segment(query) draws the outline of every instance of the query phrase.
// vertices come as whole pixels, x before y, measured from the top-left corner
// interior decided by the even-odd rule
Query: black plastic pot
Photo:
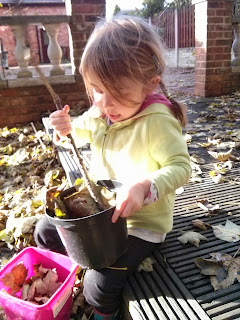
[[[72,219],[59,219],[55,217],[55,213],[49,210],[45,211],[50,222],[56,226],[56,227],[68,254],[71,259],[85,269],[100,269],[114,264],[119,257],[123,254],[127,247],[127,234],[126,219],[120,217],[115,224],[111,220],[115,207],[114,207],[87,217]],[[65,191],[71,191],[72,188]]]

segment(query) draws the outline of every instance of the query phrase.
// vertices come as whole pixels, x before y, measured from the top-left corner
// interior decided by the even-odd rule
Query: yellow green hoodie
[[[149,178],[153,180],[157,188],[159,200],[152,204],[143,206],[140,211],[136,212],[131,216],[127,218],[127,224],[128,228],[140,228],[162,233],[167,233],[172,229],[173,219],[173,209],[175,197],[175,190],[187,182],[191,173],[191,168],[186,143],[182,136],[181,127],[178,121],[172,114],[170,110],[166,105],[158,103],[153,103],[143,110],[131,118],[123,121],[108,125],[106,119],[101,116],[99,109],[95,106],[92,107],[81,116],[73,121],[73,130],[72,134],[78,147],[90,142],[92,151],[90,172],[95,180],[107,179],[116,180],[123,183]]]

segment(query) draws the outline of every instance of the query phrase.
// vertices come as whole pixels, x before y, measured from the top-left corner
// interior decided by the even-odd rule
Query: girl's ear
[[[161,77],[157,75],[153,77],[152,77],[150,81],[150,84],[146,90],[148,95],[152,93],[156,88],[161,80]]]

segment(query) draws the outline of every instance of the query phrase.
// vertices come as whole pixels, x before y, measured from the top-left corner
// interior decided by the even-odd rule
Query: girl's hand
[[[151,184],[151,180],[147,179],[143,181],[127,187],[122,187],[117,194],[116,201],[117,203],[116,208],[113,214],[112,218],[112,222],[115,223],[119,217],[128,217],[132,215],[136,211],[140,210],[143,205],[144,201],[148,194],[150,189]]]
[[[63,109],[61,110],[56,111],[50,114],[50,120],[51,124],[58,136],[66,136],[72,131],[71,122],[71,118],[69,114],[68,115],[70,108],[68,105],[65,105]]]

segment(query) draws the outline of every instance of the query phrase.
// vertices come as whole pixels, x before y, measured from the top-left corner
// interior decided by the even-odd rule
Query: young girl
[[[80,67],[80,71],[83,77],[88,95],[93,102],[93,106],[79,118],[72,122],[68,114],[70,106],[65,106],[63,110],[54,112],[50,115],[51,123],[59,136],[65,136],[71,132],[76,142],[80,146],[87,142],[91,143],[92,161],[90,172],[94,180],[105,179],[119,180],[124,186],[117,196],[117,205],[111,220],[114,224],[120,217],[127,217],[128,235],[128,251],[122,255],[114,265],[115,269],[87,270],[84,279],[84,294],[87,302],[95,308],[94,319],[116,319],[121,299],[121,292],[127,278],[132,271],[136,270],[141,261],[151,254],[158,243],[164,241],[166,233],[171,230],[173,222],[173,210],[175,194],[175,190],[187,182],[190,176],[191,170],[186,144],[181,133],[181,126],[185,125],[186,121],[183,109],[175,100],[168,96],[162,78],[164,67],[161,42],[158,36],[148,24],[139,18],[134,17],[118,16],[109,21],[102,20],[98,22],[88,42],[83,54]],[[54,228],[43,218],[36,227],[35,234],[35,240],[39,246],[63,252],[63,246]],[[162,94],[155,94],[158,90]]]

